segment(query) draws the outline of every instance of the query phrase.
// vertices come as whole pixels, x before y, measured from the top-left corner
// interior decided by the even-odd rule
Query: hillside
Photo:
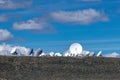
[[[0,59],[0,80],[120,80],[120,59],[114,58],[80,58],[62,57],[9,57],[1,56]]]

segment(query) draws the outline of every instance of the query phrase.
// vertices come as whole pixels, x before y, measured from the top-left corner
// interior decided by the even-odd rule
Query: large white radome
[[[70,53],[75,54],[81,54],[82,52],[82,45],[78,43],[74,43],[70,46],[69,51],[70,49]]]

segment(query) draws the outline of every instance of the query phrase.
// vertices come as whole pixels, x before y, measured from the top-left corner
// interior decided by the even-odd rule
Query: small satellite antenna
[[[43,50],[42,49],[38,49],[36,57],[37,56],[38,56],[42,54]]]
[[[66,57],[70,56],[70,51],[68,50],[66,51],[65,51],[63,56]]]
[[[97,57],[102,57],[102,51],[99,51],[97,55]]]
[[[13,55],[17,55],[18,53],[17,54],[17,50],[18,49],[14,48],[13,49],[10,53]]]
[[[88,57],[90,54],[90,52],[88,51],[84,51],[82,52],[85,57]]]
[[[49,55],[51,57],[55,56],[54,55],[54,52],[50,52]]]
[[[34,55],[34,51],[35,50],[31,49],[29,55],[33,55],[32,56]]]
[[[82,45],[81,45],[78,43],[73,43],[70,47],[69,49],[71,54],[73,55],[77,55],[82,53]]]
[[[89,56],[91,57],[95,57],[96,56],[94,52],[90,52]]]
[[[55,56],[62,56],[62,54],[58,52],[59,53],[55,53]]]
[[[91,53],[87,53],[86,56],[88,57],[90,54]]]

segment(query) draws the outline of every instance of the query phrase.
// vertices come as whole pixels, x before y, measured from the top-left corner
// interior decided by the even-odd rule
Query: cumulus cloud
[[[13,36],[8,30],[4,29],[0,29],[0,41],[7,41],[13,38]]]
[[[8,20],[8,16],[6,15],[0,15],[0,22],[4,22]]]
[[[37,22],[33,20],[29,20],[26,22],[14,23],[13,28],[17,30],[40,30],[44,28],[44,25],[46,25],[46,23],[37,23]]]
[[[3,43],[5,44],[1,44],[0,47],[0,55],[12,56],[12,53],[10,52],[13,52],[16,48],[16,52],[19,53],[16,55],[21,56],[27,56],[30,50],[31,49],[21,46],[13,46]]]
[[[105,57],[109,57],[120,58],[120,54],[118,53],[114,52],[110,54],[106,54]]]
[[[34,30],[32,31],[36,30],[34,31],[39,31],[43,32],[48,31],[48,32],[53,30],[53,27],[49,25],[49,24],[44,21],[42,21],[38,19],[34,19],[32,20],[32,19],[25,22],[17,22],[13,24],[13,28],[16,30]]]
[[[25,8],[29,7],[31,5],[31,1],[25,1],[15,2],[12,0],[0,0],[0,9],[12,9]]]
[[[8,45],[3,44],[1,45],[0,46],[0,55],[9,55],[9,53],[12,49],[12,47]]]
[[[69,23],[73,23],[84,24],[88,24],[99,21],[108,21],[108,17],[102,12],[97,11],[94,9],[86,9],[84,10],[70,11],[61,11],[53,12],[50,14],[53,19],[60,22]]]

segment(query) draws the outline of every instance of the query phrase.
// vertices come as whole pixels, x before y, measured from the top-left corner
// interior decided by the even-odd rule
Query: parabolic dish
[[[82,52],[82,45],[78,43],[73,43],[70,47],[69,49],[72,54],[81,54]]]
[[[17,49],[15,48],[13,48],[10,53],[14,53]]]

